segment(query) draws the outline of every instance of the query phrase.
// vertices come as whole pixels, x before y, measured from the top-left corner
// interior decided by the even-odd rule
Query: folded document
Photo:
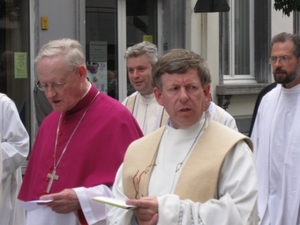
[[[125,209],[132,209],[136,207],[136,206],[131,205],[127,205],[125,201],[113,198],[106,197],[102,197],[100,196],[98,197],[93,197],[92,199],[99,202],[106,204],[107,204],[118,207]]]

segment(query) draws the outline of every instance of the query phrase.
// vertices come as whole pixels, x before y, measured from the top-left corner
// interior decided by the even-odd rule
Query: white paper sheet
[[[92,199],[99,202],[106,204],[107,204],[129,210],[135,208],[136,206],[131,205],[127,205],[126,202],[118,199],[106,197],[99,196],[97,197],[93,197]]]

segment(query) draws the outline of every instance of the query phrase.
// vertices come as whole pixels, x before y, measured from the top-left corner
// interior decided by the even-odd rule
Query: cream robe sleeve
[[[213,224],[224,225],[249,225],[257,224],[257,209],[256,205],[257,195],[257,180],[252,153],[246,143],[240,141],[233,150],[228,153],[224,162],[220,175],[216,199],[212,199],[204,203],[194,202],[187,200],[180,200],[178,196],[173,194],[169,194],[158,197],[159,207],[159,218],[158,225],[174,225],[176,224],[189,225],[193,224],[198,225],[209,225]],[[122,225],[127,225],[131,224],[132,212],[126,210],[108,206],[107,224]],[[122,168],[121,166],[116,176],[116,181],[113,187],[113,197],[120,199],[127,199],[123,192],[122,181]]]
[[[24,126],[20,119],[19,114],[15,105],[13,101],[5,96],[0,99],[0,129],[1,137],[2,159],[3,167],[2,180],[14,173],[22,164],[26,159],[28,155],[29,151],[29,136]]]

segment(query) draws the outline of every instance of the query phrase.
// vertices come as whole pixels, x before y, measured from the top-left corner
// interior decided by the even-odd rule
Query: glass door
[[[132,0],[86,0],[86,52],[88,75],[89,79],[97,86],[99,90],[118,100],[123,101],[127,93],[127,80],[126,63],[124,58],[124,54],[127,47],[131,46],[139,42],[146,41],[157,43],[157,1],[149,0],[142,1]]]
[[[4,93],[14,101],[16,105],[23,123],[27,129],[28,133],[30,133],[30,85],[29,62],[29,1],[19,0],[0,0],[0,40],[1,38],[0,47],[0,92]]]
[[[91,82],[92,82],[97,86],[99,90],[106,93],[112,97],[118,99],[118,64],[117,25],[117,0],[103,0],[99,1],[93,0],[86,0],[86,56],[87,60],[88,76]]]

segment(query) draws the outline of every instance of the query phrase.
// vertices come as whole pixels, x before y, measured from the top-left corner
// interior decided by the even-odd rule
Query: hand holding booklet
[[[106,204],[107,204],[129,210],[135,208],[136,206],[131,205],[127,205],[125,201],[113,198],[99,196],[97,197],[93,197],[92,199],[99,202]]]

